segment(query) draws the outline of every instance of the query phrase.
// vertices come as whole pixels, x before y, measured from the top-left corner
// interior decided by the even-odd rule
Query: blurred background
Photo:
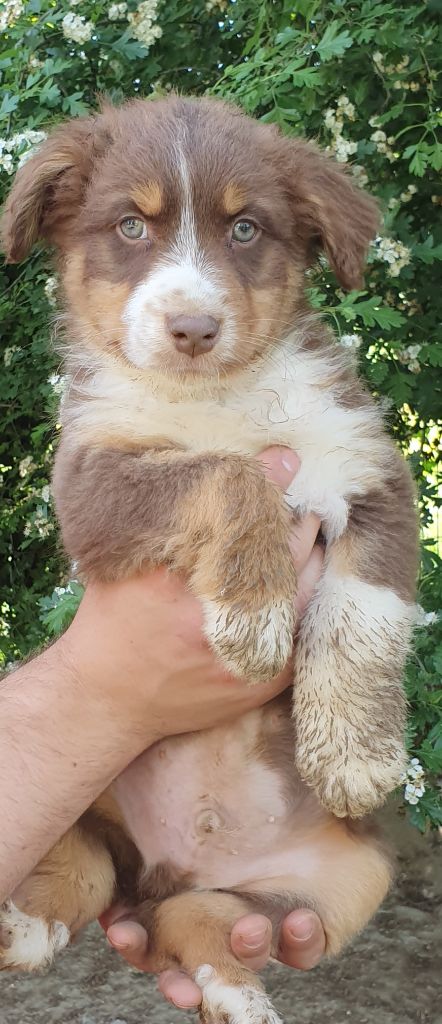
[[[249,114],[278,125],[283,132],[315,139],[380,199],[384,220],[382,233],[371,246],[365,290],[345,295],[336,285],[324,261],[308,277],[310,300],[335,330],[338,343],[350,349],[374,395],[382,402],[390,429],[409,460],[418,485],[422,527],[419,624],[406,678],[410,707],[408,771],[394,813],[431,838],[405,841],[425,861],[442,825],[442,579],[441,458],[442,306],[441,71],[442,0],[333,0],[146,0],[115,3],[75,0],[5,0],[0,7],[0,199],[6,194],[14,173],[59,119],[84,114],[95,108],[100,93],[117,102],[134,95],[154,97],[176,90],[185,94],[211,94],[240,104]],[[51,501],[50,476],[53,451],[57,438],[57,408],[65,382],[50,339],[57,330],[57,278],[51,255],[36,249],[24,265],[0,267],[0,662],[6,669],[66,626],[81,599],[82,588],[61,556]],[[355,988],[348,1009],[321,1010],[322,1019],[366,1021],[372,1016],[354,1016]],[[113,1018],[70,1015],[65,1006],[60,1017],[55,1007],[47,1019],[99,1024]],[[395,1015],[394,1002],[391,1014],[381,1021],[436,1021],[437,1017]],[[6,1016],[5,1021],[47,1020],[44,1016]],[[311,979],[301,978],[302,993],[313,999]],[[73,970],[74,954],[67,954],[65,971]],[[163,1020],[179,1019],[168,1008]],[[122,1014],[121,1024],[140,1019]],[[99,957],[110,956],[101,945]],[[421,997],[416,990],[415,1013]]]

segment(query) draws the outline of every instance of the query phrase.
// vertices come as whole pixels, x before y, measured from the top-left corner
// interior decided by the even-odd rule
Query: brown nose
[[[185,353],[193,358],[197,356],[208,352],[214,347],[221,323],[216,319],[207,315],[195,316],[179,315],[172,317],[166,317],[166,322],[176,348],[179,352]]]

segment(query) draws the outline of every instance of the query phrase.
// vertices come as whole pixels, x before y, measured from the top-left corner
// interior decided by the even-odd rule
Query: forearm
[[[131,714],[125,715],[123,703],[119,714],[115,714],[115,706],[75,671],[65,644],[61,641],[35,659],[4,679],[0,685],[0,717],[2,733],[0,752],[0,804],[1,814],[0,853],[0,902],[11,893],[38,861],[109,783],[150,742],[146,728],[136,730]]]

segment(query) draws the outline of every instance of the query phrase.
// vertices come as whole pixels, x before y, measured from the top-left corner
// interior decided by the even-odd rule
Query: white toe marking
[[[69,943],[70,933],[66,926],[60,921],[49,923],[40,918],[29,916],[21,911],[8,899],[0,908],[0,958],[2,966],[26,968],[30,970],[45,966],[51,962],[56,952],[64,948]],[[7,948],[1,948],[1,938],[8,940]]]
[[[227,1016],[229,1024],[282,1024],[280,1017],[276,1013],[266,993],[262,990],[249,985],[232,986],[224,982],[211,965],[205,964],[198,968],[195,974],[195,980],[203,992],[203,1010],[210,1020],[217,1021],[221,1015]]]

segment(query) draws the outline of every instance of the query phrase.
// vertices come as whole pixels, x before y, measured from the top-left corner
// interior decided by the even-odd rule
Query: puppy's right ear
[[[109,135],[100,128],[100,118],[88,117],[70,121],[54,131],[18,172],[4,208],[1,224],[2,247],[8,262],[18,262],[26,256],[37,239],[42,238],[54,244],[61,244],[63,228],[78,212],[95,160],[109,143]]]

